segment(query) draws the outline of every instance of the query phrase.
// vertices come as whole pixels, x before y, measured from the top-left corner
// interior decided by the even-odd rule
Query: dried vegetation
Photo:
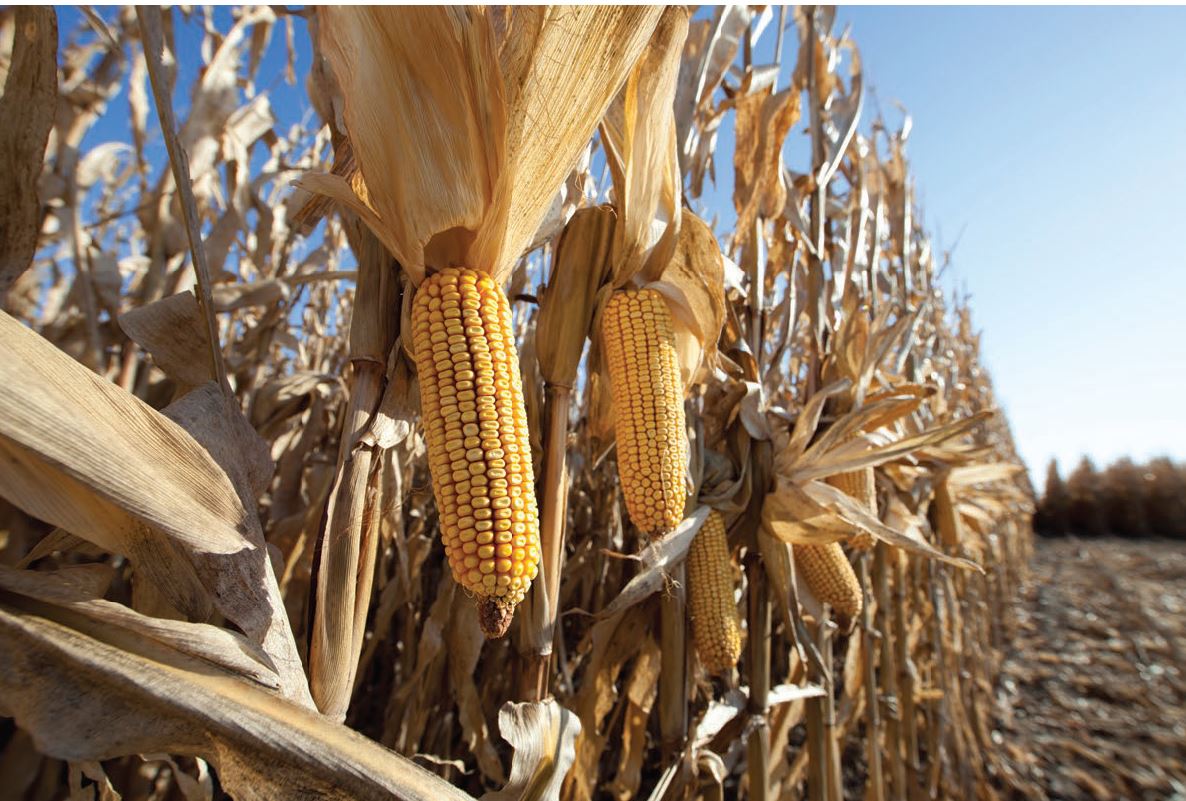
[[[796,798],[996,798],[1001,755],[989,731],[1002,635],[1030,547],[1031,493],[983,367],[967,304],[940,291],[942,261],[920,223],[905,153],[908,131],[870,113],[856,44],[833,31],[832,10],[719,8],[693,20],[682,8],[353,9],[291,13],[257,6],[217,18],[208,11],[84,10],[78,29],[57,31],[53,9],[1,11],[4,313],[0,325],[0,710],[0,785],[22,798],[292,798]],[[511,302],[539,502],[541,568],[505,639],[485,641],[473,599],[452,579],[430,482],[412,333],[412,301],[426,276],[449,265],[476,268],[504,287]],[[646,285],[670,308],[688,438],[687,510],[674,530],[645,537],[626,516],[601,315],[614,291]],[[723,518],[744,644],[737,665],[700,666],[690,632],[684,558],[711,510]],[[796,574],[792,548],[841,543],[865,597],[847,634]],[[315,59],[305,84],[319,119],[282,127],[269,101],[263,55],[310,35]],[[735,226],[717,231],[702,219],[704,183],[732,168]],[[130,139],[82,145],[120,92],[130,107]],[[810,162],[785,164],[783,143],[805,132]],[[185,75],[177,43],[198,39],[201,69]],[[774,61],[755,63],[755,44],[772,39]],[[736,131],[733,153],[716,147],[727,122]]]

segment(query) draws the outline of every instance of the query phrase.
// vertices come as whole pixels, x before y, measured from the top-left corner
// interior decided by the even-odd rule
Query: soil
[[[1186,799],[1186,543],[1179,541],[1059,538],[1038,540],[1030,574],[1020,597],[1016,634],[1005,660],[998,688],[999,718],[994,736],[1005,753],[1001,782],[1006,798],[1069,799]]]

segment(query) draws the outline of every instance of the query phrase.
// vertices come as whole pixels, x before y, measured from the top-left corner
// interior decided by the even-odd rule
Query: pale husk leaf
[[[465,264],[505,280],[542,221],[553,198],[648,39],[662,10],[650,6],[513,9],[502,33],[515,32],[503,48],[490,12],[475,8],[424,7],[417,9],[325,9],[319,42],[343,91],[347,128],[368,194],[361,200],[344,178],[306,176],[301,183],[309,190],[331,195],[358,212],[418,284],[428,268]]]
[[[639,555],[642,568],[598,615],[601,620],[609,618],[639,603],[664,587],[668,577],[668,572],[680,564],[685,558],[695,536],[711,512],[711,507],[701,506],[678,525],[672,532],[646,546]]]
[[[866,449],[866,443],[861,439],[854,439],[810,460],[805,456],[801,462],[779,472],[791,480],[801,482],[878,465],[906,456],[922,448],[965,434],[992,416],[995,412],[991,410],[984,410],[971,416],[927,429],[919,433],[905,436],[880,446]]]
[[[622,286],[638,276],[645,282],[660,277],[673,254],[681,225],[681,198],[673,103],[682,50],[688,29],[688,12],[683,7],[666,7],[652,38],[608,112],[602,127],[606,158],[614,180],[616,204],[622,217],[614,236],[614,286]],[[657,227],[656,216],[663,222]]]
[[[672,312],[682,377],[686,388],[696,380],[702,366],[711,362],[725,320],[724,263],[719,244],[708,225],[692,212],[684,212],[675,251],[659,279],[647,285],[663,294]]]
[[[763,525],[770,534],[792,544],[825,544],[847,538],[855,529],[870,534],[875,538],[905,550],[965,568],[982,571],[974,562],[944,553],[925,540],[917,528],[887,526],[855,499],[838,489],[818,480],[810,481],[800,486],[780,477],[774,490],[766,496],[762,514]]]

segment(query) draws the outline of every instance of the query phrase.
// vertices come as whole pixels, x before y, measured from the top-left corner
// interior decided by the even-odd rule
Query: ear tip
[[[497,639],[503,637],[507,632],[513,619],[514,606],[497,597],[485,597],[478,602],[479,626],[487,639]]]

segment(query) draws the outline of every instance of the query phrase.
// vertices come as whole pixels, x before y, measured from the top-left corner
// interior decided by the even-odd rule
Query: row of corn
[[[539,566],[539,527],[524,400],[514,343],[509,300],[490,277],[469,269],[452,268],[433,274],[418,290],[412,319],[431,474],[446,554],[456,581],[478,598],[480,624],[488,636],[502,636],[509,627],[515,606],[524,598]],[[647,536],[662,536],[682,522],[687,498],[688,447],[682,390],[671,313],[658,291],[645,289],[614,292],[605,309],[601,331],[611,380],[621,489],[631,521]],[[735,601],[733,571],[723,517],[714,509],[693,541],[687,558],[689,603],[694,640],[705,668],[720,673],[736,665],[740,655],[741,625]],[[842,620],[853,621],[862,607],[861,589],[848,559],[839,543],[798,546],[794,551],[797,568],[817,599],[830,604]],[[867,505],[874,504],[871,469],[837,475],[832,483]]]

